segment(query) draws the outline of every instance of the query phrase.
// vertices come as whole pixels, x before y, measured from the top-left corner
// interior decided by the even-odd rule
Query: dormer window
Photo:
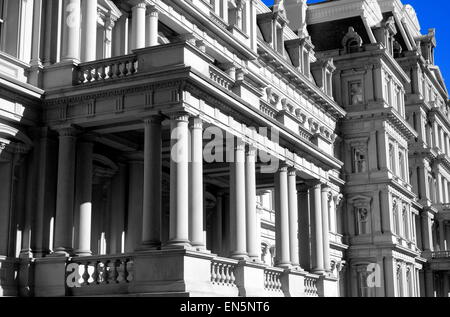
[[[358,52],[363,43],[362,39],[359,35],[354,29],[353,27],[349,27],[347,34],[346,34],[342,40],[342,45],[346,52],[347,53],[353,53]]]

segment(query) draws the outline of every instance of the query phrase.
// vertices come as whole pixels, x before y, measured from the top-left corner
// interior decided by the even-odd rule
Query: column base
[[[235,252],[230,255],[230,258],[238,260],[243,260],[248,261],[249,259],[248,254],[246,253],[239,253]]]
[[[161,248],[164,249],[179,249],[192,250],[192,247],[190,241],[186,240],[170,240]]]
[[[162,245],[161,242],[162,241],[144,241],[146,242],[142,242],[142,243],[138,248],[137,246],[136,251],[153,250],[160,250]]]
[[[322,269],[314,269],[312,272],[317,275],[326,275],[326,271]]]
[[[75,252],[75,256],[81,257],[84,256],[92,256],[92,253],[89,249],[88,251],[84,250],[76,250]]]
[[[292,264],[287,262],[283,263],[276,263],[276,265],[275,266],[279,268],[287,269],[291,269],[292,268]]]
[[[56,248],[51,254],[46,257],[69,257],[74,255],[74,251],[73,249],[63,248]]]

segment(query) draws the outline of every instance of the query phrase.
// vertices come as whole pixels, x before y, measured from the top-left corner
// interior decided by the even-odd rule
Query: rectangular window
[[[396,174],[395,156],[395,148],[393,144],[391,142],[389,145],[389,155],[390,169],[392,173]]]
[[[349,83],[349,104],[352,105],[358,105],[363,103],[363,92],[362,85],[361,81],[355,81]]]
[[[406,167],[404,151],[402,150],[400,150],[399,153],[399,162],[400,176],[402,180],[406,180],[406,173],[405,171]]]
[[[353,151],[353,164],[352,168],[353,168],[352,172],[355,173],[363,173],[367,171],[366,156],[366,154],[364,150],[354,148]]]

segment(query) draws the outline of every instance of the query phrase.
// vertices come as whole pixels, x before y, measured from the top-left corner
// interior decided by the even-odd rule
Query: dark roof
[[[344,36],[347,34],[349,27],[353,27],[357,33],[361,36],[364,44],[369,44],[370,40],[369,38],[362,20],[360,16],[356,16],[354,17],[321,23],[308,25],[307,28],[317,52],[318,51],[322,51],[343,48],[341,43]]]

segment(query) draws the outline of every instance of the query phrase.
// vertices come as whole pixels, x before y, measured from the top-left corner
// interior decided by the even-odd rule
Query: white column
[[[80,36],[81,4],[81,0],[64,0],[64,4],[63,37],[63,48],[62,52],[61,61],[80,61]]]
[[[139,1],[132,9],[132,45],[131,49],[137,49],[145,47],[145,42],[146,36],[145,38],[146,28],[145,30],[146,22],[146,1]]]
[[[203,213],[204,209],[203,192],[204,191],[203,184],[203,123],[201,119],[197,118],[193,118],[190,123],[191,139],[191,155],[189,181],[190,181],[189,186],[190,191],[189,198],[189,236],[192,246],[199,250],[205,249],[205,242],[203,230],[204,224],[204,218]]]
[[[321,183],[315,185],[310,191],[311,195],[311,207],[313,208],[312,213],[314,218],[313,235],[313,246],[314,250],[313,253],[314,257],[313,266],[313,272],[321,274],[325,272],[324,265],[324,257],[323,238],[322,229],[323,231],[322,222],[322,214]]]
[[[223,245],[223,230],[222,232],[223,225],[222,221],[223,217],[223,198],[224,194],[220,191],[217,195],[216,206],[215,220],[214,239],[214,252],[219,255],[222,255]]]
[[[288,189],[289,226],[289,233],[290,259],[292,266],[296,267],[299,266],[299,251],[298,228],[298,208],[297,185],[297,177],[295,168],[290,168],[288,174]]]
[[[142,226],[142,247],[149,247],[150,248],[161,246],[161,191],[162,175],[161,171],[162,167],[162,146],[161,129],[162,117],[155,115],[144,120],[144,181],[143,209]]]
[[[246,210],[247,248],[248,256],[253,260],[258,260],[260,256],[260,247],[258,244],[257,233],[256,196],[256,181],[255,168],[256,150],[250,145],[248,151],[246,152],[245,173],[246,173],[245,178],[246,192],[245,196],[246,200]]]
[[[43,5],[42,0],[34,0],[33,25],[32,48],[31,56],[31,60],[30,65],[41,65],[41,51],[42,29],[42,21],[44,12],[43,10]]]
[[[127,14],[123,12],[123,14],[115,24],[113,31],[112,56],[119,56],[124,55],[128,53],[128,47],[129,19]]]
[[[152,7],[150,7],[147,13],[146,20],[146,47],[150,47],[158,45],[158,20],[159,14],[157,10],[153,5]]]
[[[171,146],[170,169],[170,229],[168,245],[173,246],[190,247],[188,231],[189,227],[189,182],[188,178],[189,174],[188,168],[189,148],[189,129],[188,127],[189,115],[185,113],[180,113],[172,116],[171,121]]]
[[[83,21],[82,30],[82,37],[83,41],[82,46],[82,61],[85,62],[96,60],[97,34],[97,0],[86,0],[82,2],[82,23]]]
[[[440,251],[444,251],[445,249],[445,225],[444,220],[440,219],[439,222],[439,243]]]
[[[323,246],[324,268],[328,273],[331,269],[330,264],[329,254],[330,252],[329,243],[329,206],[331,198],[330,191],[328,187],[322,186],[322,218]]]
[[[287,176],[288,170],[288,166],[282,166],[277,172],[275,176],[275,195],[276,205],[275,214],[276,244],[276,265],[280,267],[290,267],[291,263],[290,258],[289,233],[289,211],[288,188],[288,181]]]
[[[246,240],[246,220],[245,185],[245,144],[241,139],[237,139],[235,148],[234,149],[234,162],[230,163],[230,233],[231,235],[230,240],[231,244],[230,249],[232,258],[239,259],[247,259]]]
[[[56,211],[55,225],[54,242],[54,252],[62,254],[71,254],[73,250],[72,241],[73,219],[74,196],[75,176],[75,156],[76,152],[75,143],[76,140],[75,131],[71,128],[59,130],[59,146],[58,167],[57,188]]]
[[[92,181],[93,163],[92,159],[93,151],[93,143],[83,141],[78,145],[77,162],[77,190],[78,192],[77,203],[80,204],[75,207],[79,209],[78,249],[74,252],[79,256],[86,256],[91,255],[91,231],[92,209]]]

